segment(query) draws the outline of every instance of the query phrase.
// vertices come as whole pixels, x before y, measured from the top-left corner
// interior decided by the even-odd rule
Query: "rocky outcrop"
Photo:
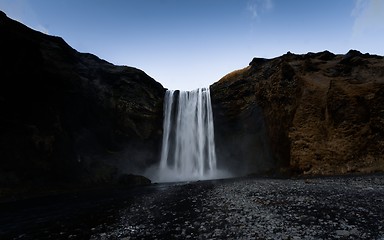
[[[7,17],[4,13],[0,12],[0,85],[0,187],[10,186],[67,183],[85,184],[104,183],[117,180],[120,173],[136,173],[141,169],[158,161],[161,144],[163,87],[142,71],[131,67],[113,65],[91,54],[77,52],[59,37],[51,36],[35,31]]]
[[[136,175],[149,166],[159,161],[161,147],[163,98],[165,90],[160,84],[140,70],[124,66],[116,66],[91,54],[77,52],[59,37],[51,36],[32,30],[0,13],[0,172],[0,194],[8,187],[46,186],[50,184],[90,185],[113,182],[127,185],[151,181]],[[274,171],[284,168],[298,173],[313,174],[331,174],[384,171],[384,59],[380,56],[365,54],[352,50],[344,55],[336,55],[327,51],[302,55],[288,54],[272,59],[254,58],[248,67],[232,72],[211,86],[211,93],[215,125],[215,137],[219,168],[229,169],[236,175]]]
[[[217,142],[218,154],[229,158],[229,164],[240,166],[242,161],[252,163],[246,172],[264,172],[270,169],[287,168],[299,173],[312,174],[339,174],[355,172],[367,172],[384,171],[384,105],[382,104],[384,95],[384,59],[380,56],[365,54],[352,50],[344,55],[336,55],[328,51],[298,55],[289,53],[273,59],[254,58],[248,67],[229,74],[211,86],[212,101],[214,106],[215,133],[221,140]]]

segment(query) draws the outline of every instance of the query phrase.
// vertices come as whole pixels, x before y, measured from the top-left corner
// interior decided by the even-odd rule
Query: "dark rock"
[[[6,19],[7,17],[7,16],[4,12],[0,11],[0,19]]]
[[[303,67],[304,71],[312,72],[319,71],[319,67],[318,69],[317,64],[314,63],[310,58],[306,58],[304,62],[304,63]]]
[[[248,64],[255,67],[256,67],[261,65],[268,61],[267,59],[261,58],[253,58],[253,60]]]
[[[0,31],[1,70],[0,75],[0,187],[16,186],[55,185],[62,184],[89,185],[113,181],[120,174],[127,172],[137,172],[158,161],[161,142],[163,97],[165,90],[160,84],[139,69],[123,66],[116,66],[91,54],[78,52],[72,48],[60,37],[50,36],[31,29],[7,17],[1,12]]]
[[[350,49],[352,50],[350,50],[345,54],[344,59],[356,57],[364,55],[360,52],[361,51]]]
[[[246,166],[248,171],[272,173],[280,170],[292,168],[287,172],[313,174],[341,174],[353,172],[369,172],[384,171],[384,137],[383,130],[384,108],[381,104],[384,86],[384,65],[383,58],[364,54],[351,49],[346,55],[336,55],[327,51],[319,53],[309,53],[303,56],[288,53],[280,57],[261,61],[255,58],[248,67],[226,76],[211,86],[211,91],[215,122],[215,135],[218,139],[216,143],[219,158],[234,159],[231,166]]]
[[[102,184],[119,181],[128,181],[125,173],[139,174],[147,167],[159,161],[161,143],[164,88],[141,70],[124,66],[116,66],[91,54],[78,52],[72,48],[60,37],[50,36],[31,29],[9,18],[1,11],[0,16],[0,65],[2,69],[0,73],[0,188],[30,187],[62,184],[83,185]],[[219,168],[230,168],[235,174],[268,173],[281,169],[288,173],[329,174],[355,172],[384,171],[384,109],[382,104],[384,96],[384,67],[383,57],[352,50],[345,55],[336,55],[328,51],[300,55],[289,52],[283,56],[271,59],[254,58],[246,68],[232,72],[211,86],[211,92],[214,115],[217,157]]]
[[[119,184],[125,186],[140,186],[149,185],[151,184],[151,180],[143,176],[130,174],[121,174],[123,175],[119,176],[118,181]]]
[[[320,53],[319,57],[318,57],[320,60],[329,61],[335,58],[336,56],[336,55],[332,53],[327,50],[325,51]]]

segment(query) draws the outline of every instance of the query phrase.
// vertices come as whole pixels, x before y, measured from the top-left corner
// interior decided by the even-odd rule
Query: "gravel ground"
[[[127,208],[119,211],[119,220],[113,225],[102,224],[93,229],[96,233],[90,237],[95,240],[106,239],[257,239],[384,239],[384,175],[379,175],[365,176],[316,178],[308,179],[266,179],[254,178],[199,182],[172,186],[154,193],[144,195],[138,198]]]
[[[119,239],[123,240],[134,239],[288,239],[384,239],[384,174],[379,175],[331,177],[304,179],[245,178],[172,184],[155,184],[151,186],[132,190],[117,190],[101,192],[91,192],[44,198],[0,204],[0,239],[87,239],[98,240]]]

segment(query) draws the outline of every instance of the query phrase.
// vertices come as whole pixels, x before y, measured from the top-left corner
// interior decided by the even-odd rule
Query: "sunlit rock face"
[[[250,168],[244,171],[263,171],[273,168],[287,167],[299,173],[316,174],[331,174],[384,171],[384,105],[382,104],[384,95],[384,59],[380,56],[365,54],[352,50],[344,55],[336,55],[327,51],[302,55],[288,54],[272,59],[255,58],[248,67],[229,74],[211,86],[211,91],[215,125],[216,145],[218,159],[223,158],[230,164]]]
[[[131,67],[116,66],[90,54],[80,53],[70,47],[61,38],[42,34],[6,17],[4,13],[0,15],[0,67],[0,85],[0,185],[42,184],[60,182],[73,182],[85,184],[112,182],[120,173],[135,173],[149,165],[159,162],[161,142],[163,97],[165,89],[142,71]]]

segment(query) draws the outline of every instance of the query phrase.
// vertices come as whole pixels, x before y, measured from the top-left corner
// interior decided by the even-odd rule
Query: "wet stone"
[[[82,219],[82,223],[69,225],[63,224],[50,228],[46,226],[38,226],[36,235],[26,232],[17,232],[13,238],[4,239],[88,239],[95,240],[140,239],[265,239],[383,239],[384,233],[384,175],[379,175],[361,176],[314,178],[309,182],[302,179],[247,178],[170,184],[166,185],[159,184],[152,186],[153,190],[134,195],[130,200],[118,205],[109,205],[103,208],[95,208],[95,211],[106,211],[105,218],[101,218],[99,224],[93,225],[84,225],[85,222],[91,219],[88,215]]]

